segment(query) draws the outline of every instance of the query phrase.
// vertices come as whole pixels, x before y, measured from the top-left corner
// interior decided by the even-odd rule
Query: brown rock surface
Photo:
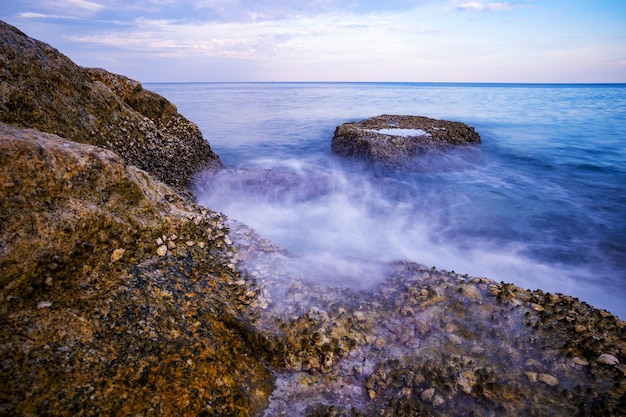
[[[78,66],[57,50],[44,43],[29,37],[12,26],[0,21],[0,121],[13,125],[34,128],[78,142],[91,144],[115,151],[128,163],[147,171],[154,177],[181,190],[187,187],[196,173],[205,167],[222,165],[217,155],[213,152],[197,126],[178,113],[175,106],[157,94],[144,90],[139,82],[98,69],[87,69]]]
[[[170,187],[152,180],[144,171],[123,164],[123,160],[111,151],[66,140],[52,134],[0,124],[0,382],[0,415],[239,415],[257,414],[266,404],[272,385],[272,377],[244,345],[242,334],[232,329],[230,323],[237,320],[237,276],[229,265],[235,252],[228,239],[223,216],[181,200]],[[162,257],[156,253],[160,242],[166,243],[167,251]]]
[[[332,152],[341,156],[353,156],[383,163],[395,168],[409,168],[411,158],[422,152],[454,146],[473,144],[478,144],[482,141],[479,135],[473,128],[463,123],[433,119],[421,116],[395,115],[382,115],[357,122],[345,123],[337,127],[332,138],[331,147]]]

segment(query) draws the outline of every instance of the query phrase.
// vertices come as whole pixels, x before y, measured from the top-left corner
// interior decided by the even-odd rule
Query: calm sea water
[[[512,283],[521,287],[570,294],[626,319],[626,85],[528,85],[502,84],[357,83],[208,83],[204,84],[149,84],[145,87],[162,94],[178,106],[179,111],[198,124],[216,152],[232,170],[199,183],[197,189],[202,203],[256,228],[264,236],[289,249],[303,260],[305,275],[340,285],[364,286],[381,278],[370,262],[407,259],[431,266]],[[482,134],[482,145],[419,159],[412,173],[390,172],[330,154],[330,142],[336,125],[382,114],[412,114],[465,122]]]

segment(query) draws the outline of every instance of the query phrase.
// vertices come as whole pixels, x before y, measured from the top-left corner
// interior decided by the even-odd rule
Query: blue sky
[[[30,36],[51,44],[80,65],[103,68],[145,82],[210,81],[395,81],[442,82],[626,82],[626,0],[513,0],[507,1],[433,0],[182,0],[3,0],[0,6],[0,19],[16,26]]]

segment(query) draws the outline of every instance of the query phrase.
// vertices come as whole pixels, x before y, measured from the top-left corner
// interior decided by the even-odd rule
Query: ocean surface
[[[190,84],[145,84],[146,88],[158,92],[177,105],[180,112],[199,125],[205,137],[230,170],[198,182],[197,191],[201,203],[255,228],[261,235],[288,249],[303,263],[301,274],[307,279],[321,280],[332,285],[364,287],[383,279],[375,264],[393,260],[409,260],[442,269],[514,283],[520,287],[569,294],[626,319],[626,85],[567,85],[419,83],[194,83]],[[463,122],[474,127],[483,139],[483,144],[417,158],[410,172],[396,172],[356,160],[339,158],[329,151],[335,126],[383,114],[419,115]]]

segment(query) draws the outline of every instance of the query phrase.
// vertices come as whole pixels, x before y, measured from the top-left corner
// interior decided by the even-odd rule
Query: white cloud
[[[190,23],[159,19],[137,19],[129,30],[103,33],[90,33],[68,37],[71,41],[96,44],[122,49],[180,56],[208,56],[247,59],[269,59],[273,58],[290,59],[306,59],[314,55],[321,57],[337,55],[355,55],[359,54],[389,56],[400,49],[410,52],[404,38],[430,34],[435,31],[414,25],[414,19],[395,14],[360,16],[343,14],[296,17],[289,19],[266,21],[218,23]]]
[[[98,3],[85,0],[65,0],[56,2],[54,3],[58,6],[64,6],[70,8],[78,8],[96,13],[106,8],[106,6]]]
[[[507,2],[495,2],[473,1],[468,2],[458,3],[455,5],[459,9],[469,11],[476,11],[480,12],[485,11],[496,11],[511,10],[517,7]]]

